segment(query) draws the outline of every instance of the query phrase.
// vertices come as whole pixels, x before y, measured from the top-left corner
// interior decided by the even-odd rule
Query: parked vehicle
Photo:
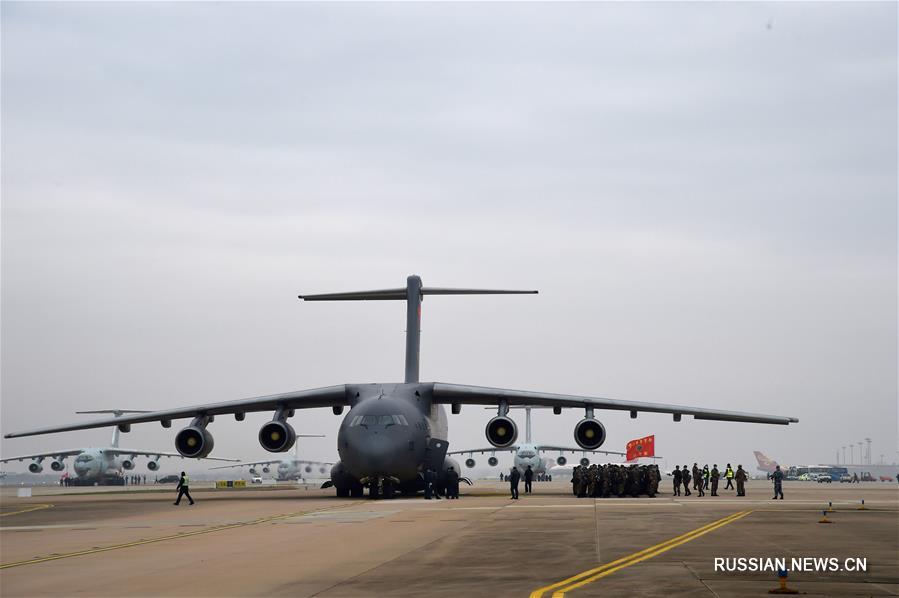
[[[840,483],[852,483],[852,478],[853,477],[848,474],[842,474],[839,479]]]
[[[830,475],[825,473],[821,473],[816,475],[816,481],[819,483],[832,483],[832,479]]]

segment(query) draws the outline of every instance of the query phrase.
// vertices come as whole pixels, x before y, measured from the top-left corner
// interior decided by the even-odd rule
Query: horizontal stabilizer
[[[403,288],[387,289],[363,291],[356,291],[308,295],[299,295],[298,298],[307,301],[341,301],[364,300],[407,300],[407,289]],[[473,289],[465,288],[449,288],[423,287],[419,291],[422,296],[429,295],[490,295],[513,294],[538,294],[536,290]]]

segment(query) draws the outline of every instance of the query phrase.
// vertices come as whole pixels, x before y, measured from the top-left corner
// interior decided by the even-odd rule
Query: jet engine
[[[127,470],[131,470],[134,469],[135,465],[134,461],[130,458],[125,458],[127,459],[123,459],[122,464],[123,469]]]
[[[492,456],[488,458],[488,464],[492,467],[496,467],[498,463],[498,459],[494,456]]]
[[[64,470],[65,466],[63,462],[60,460],[55,460],[51,461],[50,466],[53,471],[60,471]]]
[[[158,460],[152,460],[147,463],[147,468],[151,471],[158,471],[160,466]]]
[[[311,473],[312,470],[312,466],[311,465],[307,465],[305,468],[305,472],[307,473]]]
[[[37,461],[35,461],[29,464],[28,469],[31,473],[36,474],[43,472],[43,467],[41,463]]]
[[[557,465],[562,466],[566,465],[567,464],[567,460],[565,456],[560,455],[556,460]]]
[[[279,419],[275,419],[262,426],[259,433],[259,441],[263,448],[270,452],[276,453],[289,451],[293,446],[296,440],[296,434],[292,426],[285,421]]]
[[[185,428],[178,432],[175,438],[175,443],[176,449],[183,457],[192,458],[204,458],[212,451],[214,444],[214,440],[210,432],[204,427],[192,425]]]
[[[585,418],[578,422],[574,429],[574,435],[576,443],[583,449],[594,450],[600,447],[604,442],[606,438],[606,431],[602,423],[595,419],[589,418]]]
[[[590,463],[589,459],[585,457],[582,457],[579,462],[582,467],[587,467],[591,464]]]
[[[249,469],[249,473],[252,475],[257,475],[257,468],[255,467],[250,467]]]
[[[472,458],[470,457],[465,460],[465,463],[466,467],[471,468],[475,467],[476,463],[476,461]]]
[[[262,468],[262,472],[266,474],[270,473],[270,469],[269,466],[265,466]]]
[[[506,416],[498,415],[490,420],[486,427],[486,435],[489,442],[494,446],[500,448],[505,448],[512,445],[517,438],[517,427],[514,421]]]

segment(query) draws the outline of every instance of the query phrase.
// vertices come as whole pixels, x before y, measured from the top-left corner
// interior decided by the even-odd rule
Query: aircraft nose
[[[359,478],[378,474],[382,475],[390,474],[396,453],[393,441],[385,434],[360,430],[348,436],[346,445],[347,453],[343,463]]]

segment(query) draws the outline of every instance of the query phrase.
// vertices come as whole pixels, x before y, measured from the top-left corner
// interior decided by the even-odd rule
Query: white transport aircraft
[[[311,478],[329,477],[330,468],[335,463],[303,460],[299,459],[299,443],[295,443],[295,458],[275,460],[239,463],[235,465],[223,466],[209,468],[214,470],[231,468],[248,467],[248,471],[252,475],[266,474],[270,473],[273,465],[277,464],[275,479],[279,481],[290,481]],[[324,435],[311,435],[297,434],[296,437],[324,437]]]
[[[73,466],[75,477],[70,479],[76,485],[92,485],[96,483],[120,483],[123,478],[123,471],[134,469],[137,456],[145,456],[149,458],[147,468],[151,471],[158,471],[160,457],[171,457],[186,458],[178,453],[138,450],[119,447],[120,430],[115,426],[110,446],[103,448],[85,448],[53,451],[44,453],[25,455],[0,460],[0,463],[16,461],[33,460],[27,467],[32,474],[40,474],[43,470],[43,461],[50,458],[50,468],[57,473],[66,470],[66,457],[74,457]],[[100,410],[75,412],[79,414],[113,414],[116,418],[126,413],[148,413],[144,411],[123,410]],[[229,459],[207,458],[207,460],[220,461],[237,461]]]
[[[611,451],[595,450],[534,443],[532,439],[531,411],[537,407],[527,407],[510,406],[509,409],[524,409],[526,413],[525,438],[524,443],[503,448],[492,447],[448,452],[447,455],[462,454],[469,454],[464,464],[468,468],[473,468],[476,464],[473,454],[491,453],[487,463],[492,466],[499,464],[495,454],[497,450],[514,452],[513,460],[514,466],[523,474],[529,465],[537,478],[541,480],[551,473],[549,469],[555,465],[564,466],[568,463],[563,453],[581,453],[582,457],[580,461],[580,465],[588,465],[590,461],[587,457],[587,453],[624,456],[626,453]],[[541,455],[541,451],[558,451],[558,456],[554,461],[550,458]]]

